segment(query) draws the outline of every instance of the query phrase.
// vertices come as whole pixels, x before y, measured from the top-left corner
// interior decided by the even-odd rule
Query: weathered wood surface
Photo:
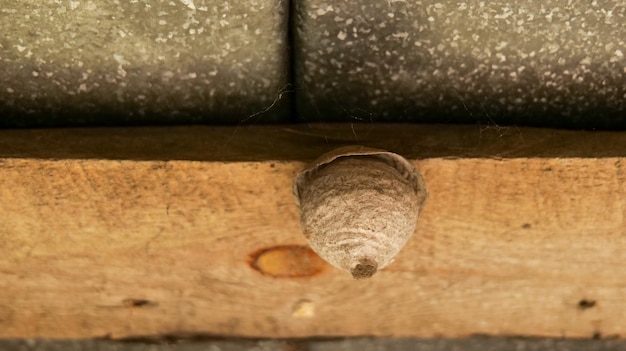
[[[625,174],[626,134],[473,126],[351,125],[198,127],[122,129],[0,130],[0,338],[50,337],[54,338],[125,337],[192,334],[260,337],[355,336],[463,337],[472,334],[581,337],[626,335],[626,208]],[[393,264],[367,281],[358,281],[322,262],[305,250],[291,191],[292,177],[309,161],[332,148],[352,143],[384,148],[409,156],[424,176],[431,194],[414,236]]]

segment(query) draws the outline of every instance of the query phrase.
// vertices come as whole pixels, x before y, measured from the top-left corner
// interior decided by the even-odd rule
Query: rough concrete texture
[[[595,351],[622,350],[626,346],[624,342],[606,340],[602,341],[596,340],[574,340],[540,339],[496,338],[471,338],[469,339],[450,339],[428,340],[404,339],[349,339],[326,342],[316,342],[309,345],[308,351],[324,351],[328,350],[339,351],[404,351],[408,350],[431,351],[457,351],[461,350],[474,351],[508,351],[512,350],[521,351]]]
[[[248,117],[253,120],[278,121],[288,117],[286,97],[278,93],[284,90],[288,81],[287,20],[288,3],[284,0],[236,0],[224,1],[202,0],[0,0],[0,126],[90,125],[205,122],[216,123],[242,122]]]
[[[10,340],[0,341],[0,351],[28,351],[32,350],[51,351],[76,351],[80,350],[99,351],[293,351],[288,348],[291,344],[281,341],[225,341],[187,342],[175,343],[163,342],[159,343],[127,342],[120,342],[105,340],[30,340]]]
[[[419,0],[343,1],[321,0],[297,0],[296,5],[296,69],[299,117],[304,120],[449,122],[498,123],[585,128],[626,128],[626,4],[621,0],[591,1],[565,0],[529,1]]]
[[[490,338],[471,338],[458,340],[380,339],[353,339],[322,341],[235,341],[230,340],[174,343],[163,343],[119,342],[104,340],[8,340],[0,341],[0,350],[23,351],[31,350],[52,351],[66,351],[82,350],[105,351],[198,351],[202,350],[213,351],[388,351],[456,351],[460,350],[475,351],[507,351],[511,350],[522,351],[601,351],[624,350],[626,345],[625,341],[607,340],[568,340],[546,339]]]

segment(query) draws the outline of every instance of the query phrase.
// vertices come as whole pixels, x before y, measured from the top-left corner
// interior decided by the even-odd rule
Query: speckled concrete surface
[[[126,342],[120,342],[105,340],[30,340],[0,340],[0,351],[28,351],[32,350],[51,351],[76,351],[80,350],[99,351],[291,351],[288,343],[281,341],[248,341],[244,340],[236,341],[230,341],[226,340],[218,341],[194,342],[170,343],[166,342],[158,343]]]
[[[584,128],[626,128],[626,4],[621,0],[591,1],[567,0],[527,1],[421,0],[344,1],[324,0],[297,0],[296,5],[297,40],[296,67],[299,118],[303,120],[457,122],[499,123]]]
[[[82,350],[113,351],[198,351],[202,350],[215,351],[391,351],[457,351],[461,350],[474,351],[507,351],[511,350],[524,351],[612,351],[624,350],[626,346],[625,341],[611,340],[569,340],[547,339],[491,338],[451,339],[430,340],[408,339],[366,339],[358,338],[354,339],[319,341],[295,340],[291,341],[269,340],[260,341],[234,340],[227,340],[173,343],[132,343],[101,340],[8,340],[0,341],[0,350],[22,351],[31,350],[51,351]]]
[[[63,0],[0,0],[0,127],[21,126],[108,125],[317,121],[371,122],[382,121],[494,123],[579,128],[626,129],[626,5],[620,0],[592,1],[568,0],[525,1],[423,0],[344,1],[324,0],[296,0],[294,18],[289,20],[288,0],[131,0],[127,1]],[[290,72],[295,65],[297,111],[290,110]],[[288,44],[287,25],[293,23],[295,45]],[[293,61],[289,60],[289,49],[294,47]]]
[[[84,0],[0,0],[0,126],[86,125],[208,122],[213,123],[237,123],[248,117],[265,121],[280,121],[289,117],[284,97],[274,104],[279,92],[284,90],[288,81],[287,42],[287,0],[234,0],[224,1],[202,0],[118,0],[106,1]],[[267,109],[268,113],[256,114]]]

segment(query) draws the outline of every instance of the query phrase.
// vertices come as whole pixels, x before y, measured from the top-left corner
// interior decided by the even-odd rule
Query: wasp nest
[[[357,279],[368,278],[391,262],[415,231],[418,215],[428,196],[424,180],[409,161],[398,155],[387,151],[357,146],[350,146],[335,150],[322,156],[312,165],[297,175],[294,184],[294,193],[300,212],[301,224],[305,235],[313,250],[324,259],[333,265],[349,272]]]

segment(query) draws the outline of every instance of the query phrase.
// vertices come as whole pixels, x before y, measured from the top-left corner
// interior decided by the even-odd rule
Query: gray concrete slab
[[[549,0],[537,2],[527,1],[415,0],[356,1],[300,0],[295,2],[297,99],[299,119],[309,121],[382,121],[498,123],[583,128],[626,128],[626,7],[621,0],[593,1]]]
[[[290,341],[272,340],[253,341],[249,340],[225,340],[165,343],[120,342],[104,340],[0,340],[0,350],[30,351],[34,350],[45,351],[74,351],[82,350],[105,351],[266,351],[416,351],[511,351],[603,351],[622,350],[626,349],[626,342],[615,340],[583,340],[549,339],[493,338],[475,338],[452,340],[384,339],[355,338],[357,339],[319,340],[294,340]]]
[[[406,351],[410,350],[421,351],[508,351],[512,350],[521,351],[584,351],[607,350],[623,350],[626,346],[625,342],[601,340],[575,340],[541,339],[495,338],[471,338],[455,340],[451,339],[429,340],[403,339],[350,339],[327,342],[316,342],[311,344],[307,351],[325,351],[329,350],[338,351]]]
[[[6,340],[0,342],[0,351],[6,350],[25,351],[39,350],[44,351],[77,351],[81,350],[98,351],[271,351],[275,350],[282,351],[288,351],[289,343],[281,341],[230,341],[226,340],[220,341],[192,342],[166,343],[119,342],[104,340]]]
[[[188,123],[239,123],[247,118],[256,122],[286,121],[289,116],[284,91],[288,84],[287,15],[288,9],[286,0],[158,0],[103,1],[81,0],[0,0],[0,126],[35,126]]]

